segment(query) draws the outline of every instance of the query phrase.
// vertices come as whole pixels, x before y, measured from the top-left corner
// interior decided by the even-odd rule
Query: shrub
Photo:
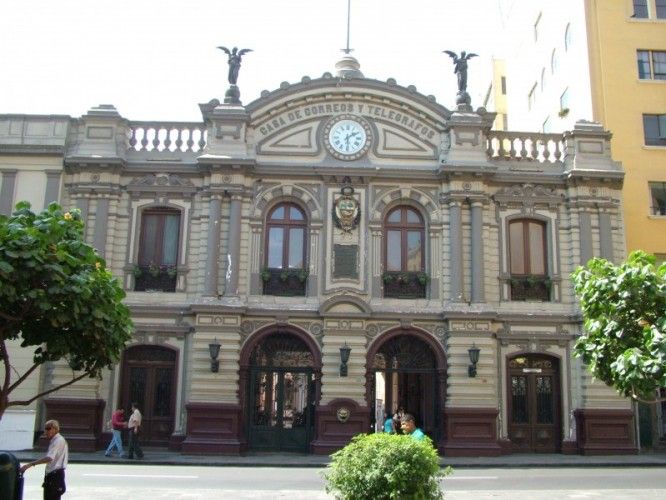
[[[331,456],[332,460],[323,475],[327,482],[326,492],[334,494],[338,498],[346,500],[415,499],[439,499],[444,497],[439,481],[451,472],[450,466],[444,470],[440,468],[438,455],[428,438],[418,441],[407,435],[395,435],[382,433],[355,436],[348,445]]]

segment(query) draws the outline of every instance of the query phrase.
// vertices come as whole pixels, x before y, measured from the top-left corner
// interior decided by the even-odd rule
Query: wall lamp
[[[474,378],[477,374],[477,364],[479,360],[480,350],[474,343],[472,347],[468,349],[469,358],[471,363],[468,367],[468,376]]]
[[[209,352],[211,360],[211,372],[216,373],[219,371],[219,363],[218,358],[221,346],[221,344],[215,338],[213,343],[209,343]]]
[[[343,346],[339,348],[340,350],[340,356],[341,362],[339,370],[339,375],[342,377],[346,377],[348,374],[348,368],[347,363],[350,356],[351,348],[346,342]]]

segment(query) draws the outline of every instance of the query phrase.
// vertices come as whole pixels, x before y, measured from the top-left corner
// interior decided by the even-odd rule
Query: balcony
[[[134,291],[148,291],[175,292],[177,279],[177,271],[175,266],[140,265],[142,266],[135,266],[133,272],[135,279]]]
[[[514,276],[509,279],[512,301],[550,301],[551,279],[545,276]]]
[[[426,298],[426,289],[429,278],[425,272],[415,272],[387,271],[382,274],[382,280],[384,284],[384,298],[413,299]]]
[[[261,278],[263,282],[263,294],[277,296],[305,296],[308,273],[307,269],[292,269],[264,268],[261,273]]]

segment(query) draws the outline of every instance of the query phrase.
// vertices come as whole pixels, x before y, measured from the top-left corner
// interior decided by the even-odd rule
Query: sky
[[[276,90],[282,82],[298,83],[304,75],[316,79],[326,72],[335,73],[335,63],[342,57],[347,38],[347,0],[6,0],[0,4],[0,113],[61,114],[79,117],[98,104],[113,104],[122,116],[131,120],[201,121],[199,104],[223,98],[227,87],[227,57],[217,46],[248,48],[254,50],[243,57],[238,84],[245,105],[260,97],[262,90]],[[449,108],[454,107],[456,84],[452,61],[442,50],[465,51],[480,54],[469,63],[468,86],[474,108],[480,106],[489,82],[490,59],[500,51],[496,40],[498,0],[351,0],[350,45],[365,77],[383,81],[393,77],[402,86],[414,85],[421,94],[434,95],[439,103]]]

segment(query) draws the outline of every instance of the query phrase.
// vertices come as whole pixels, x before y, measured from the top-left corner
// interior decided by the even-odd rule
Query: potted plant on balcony
[[[260,274],[261,280],[265,283],[269,281],[271,277],[271,273],[269,269],[270,268],[265,267],[261,270]]]
[[[160,267],[156,264],[154,262],[150,262],[148,269],[149,274],[153,277],[158,277],[160,273]]]
[[[175,278],[177,275],[177,267],[176,265],[172,265],[167,267],[167,275],[171,278]]]
[[[285,268],[286,269],[282,269],[279,275],[281,281],[285,282],[288,280],[289,276],[289,270]]]
[[[418,282],[423,286],[427,285],[430,280],[430,279],[429,275],[425,272],[422,271],[417,273],[416,277]]]
[[[134,278],[138,279],[139,278],[142,276],[143,272],[140,266],[136,264],[134,264],[132,269],[132,273],[134,277]]]
[[[302,268],[297,271],[297,277],[300,282],[303,283],[306,281],[309,275],[309,272],[307,268]]]
[[[394,278],[390,273],[386,272],[385,271],[382,275],[382,280],[385,285],[387,285],[393,282]]]

